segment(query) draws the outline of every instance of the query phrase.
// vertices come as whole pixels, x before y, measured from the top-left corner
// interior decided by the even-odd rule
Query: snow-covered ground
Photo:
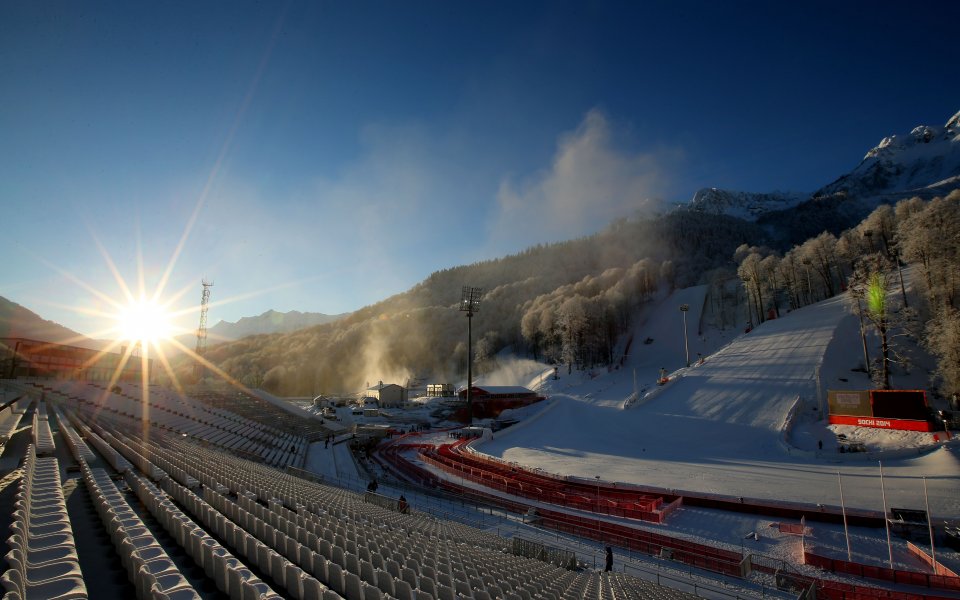
[[[849,313],[842,296],[800,309],[765,323],[746,334],[711,330],[697,333],[705,288],[681,289],[660,303],[637,328],[634,344],[622,370],[589,374],[576,373],[545,381],[542,390],[551,396],[551,405],[533,420],[497,433],[493,440],[476,446],[479,451],[554,473],[645,485],[667,489],[816,504],[840,505],[837,471],[843,474],[845,503],[849,507],[882,510],[879,462],[882,458],[888,506],[924,508],[923,480],[925,476],[932,515],[937,519],[960,519],[960,446],[934,444],[931,433],[906,434],[830,427],[813,410],[829,389],[869,389],[866,375],[851,370],[863,364],[857,318]],[[843,431],[885,451],[872,454],[837,454],[834,431]],[[680,304],[689,304],[687,327],[692,361],[703,352],[704,364],[686,367]],[[671,381],[661,388],[654,383],[661,366],[671,372]],[[634,371],[641,400],[624,410],[624,402],[634,390]],[[784,428],[796,404],[793,431]]]

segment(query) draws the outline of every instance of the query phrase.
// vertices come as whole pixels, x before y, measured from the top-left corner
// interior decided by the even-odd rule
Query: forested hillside
[[[463,380],[466,369],[466,322],[458,307],[463,285],[476,286],[485,289],[480,311],[474,318],[475,362],[482,370],[485,360],[507,346],[575,366],[586,366],[612,361],[615,339],[630,326],[630,314],[660,286],[694,285],[709,269],[732,264],[733,251],[738,245],[766,240],[763,230],[751,223],[729,217],[679,210],[657,217],[618,221],[599,234],[562,243],[534,246],[516,255],[436,272],[410,290],[357,311],[336,322],[286,334],[257,336],[209,347],[206,358],[238,381],[283,395],[356,392],[380,380],[402,382],[414,377],[429,377],[447,381]],[[192,368],[188,361],[178,362],[178,373],[186,377]]]
[[[960,392],[960,190],[954,190],[947,195],[927,200],[917,197],[879,206],[859,223],[837,235],[825,231],[781,253],[763,246],[741,246],[735,253],[740,278],[749,300],[751,319],[758,324],[772,312],[799,307],[851,290],[851,310],[860,316],[865,327],[880,339],[880,350],[865,365],[877,386],[888,389],[890,370],[911,368],[898,349],[898,340],[908,336],[925,347],[938,361],[936,376],[945,395]],[[910,264],[919,272],[915,294],[907,297],[902,270]]]

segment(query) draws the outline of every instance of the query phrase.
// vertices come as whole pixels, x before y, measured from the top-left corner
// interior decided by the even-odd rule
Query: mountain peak
[[[960,134],[960,110],[946,123],[945,127],[948,131],[954,134]]]

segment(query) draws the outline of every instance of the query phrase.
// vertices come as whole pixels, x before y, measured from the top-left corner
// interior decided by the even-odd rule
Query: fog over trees
[[[882,386],[886,369],[898,363],[897,338],[912,334],[940,361],[936,376],[946,394],[960,389],[960,191],[928,200],[913,198],[878,207],[856,224],[835,234],[825,230],[789,246],[776,245],[791,236],[771,236],[769,226],[681,209],[655,217],[619,220],[595,235],[561,243],[534,246],[513,256],[437,271],[406,292],[361,309],[336,322],[285,334],[255,336],[210,347],[206,357],[237,381],[282,395],[351,394],[380,382],[456,382],[465,379],[467,354],[464,315],[458,308],[463,285],[485,289],[479,313],[473,318],[475,367],[479,373],[493,366],[503,348],[573,370],[615,364],[639,307],[675,287],[709,283],[706,319],[722,329],[747,321],[752,325],[853,288],[851,307],[863,316],[865,327],[888,336],[888,355],[870,358]],[[870,279],[882,281],[884,313],[869,310]],[[908,298],[903,290],[902,271],[907,264],[917,269],[914,293]],[[186,375],[191,365],[179,363],[179,373]],[[852,301],[860,296],[860,310]]]

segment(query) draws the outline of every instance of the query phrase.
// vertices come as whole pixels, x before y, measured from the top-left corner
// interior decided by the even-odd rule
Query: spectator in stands
[[[613,558],[612,549],[609,545],[606,548],[606,556],[604,572],[611,572],[613,565]]]
[[[397,508],[399,513],[406,514],[409,512],[409,505],[403,494],[399,498]]]
[[[367,487],[367,491],[375,493],[378,488],[378,482],[374,479],[372,480],[371,480]]]

